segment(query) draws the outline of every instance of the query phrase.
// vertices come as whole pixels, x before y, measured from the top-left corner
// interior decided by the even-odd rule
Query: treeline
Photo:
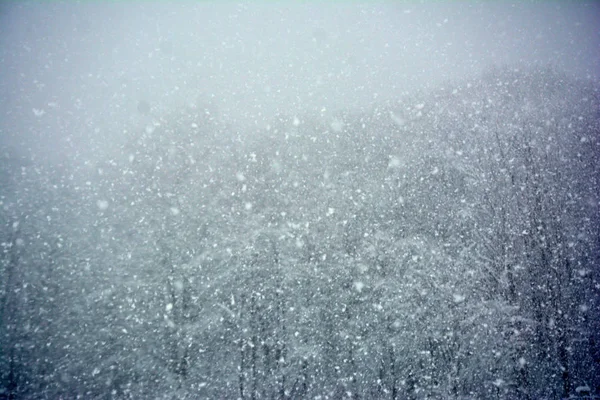
[[[7,154],[2,162],[6,173],[1,190],[1,257],[0,395],[9,398],[347,398],[423,399],[428,398],[556,398],[600,392],[600,227],[600,162],[600,92],[597,84],[570,78],[555,70],[502,68],[485,75],[361,113],[282,116],[266,127],[238,129],[193,106],[155,121],[140,130],[130,129],[98,150],[96,160],[72,158],[70,165],[16,164]]]

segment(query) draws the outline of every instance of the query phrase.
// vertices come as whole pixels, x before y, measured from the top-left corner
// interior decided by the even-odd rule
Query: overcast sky
[[[600,71],[600,4],[596,2],[565,1],[529,2],[351,2],[225,2],[86,2],[12,2],[0,4],[0,125],[3,142],[18,146],[39,146],[57,152],[51,144],[71,135],[106,134],[128,124],[147,123],[136,107],[141,100],[150,103],[154,117],[193,102],[211,103],[223,117],[242,123],[264,123],[277,112],[292,115],[309,110],[367,108],[376,103],[449,80],[472,77],[487,66],[517,63],[550,63],[578,76],[598,78]]]

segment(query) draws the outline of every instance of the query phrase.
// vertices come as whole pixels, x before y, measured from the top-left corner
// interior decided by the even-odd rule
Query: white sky
[[[48,151],[61,151],[50,144],[76,131],[102,132],[117,131],[126,123],[144,123],[136,107],[140,99],[149,102],[156,116],[195,101],[211,103],[225,116],[241,123],[264,123],[278,112],[292,115],[309,110],[361,108],[448,80],[472,77],[487,66],[515,63],[551,63],[575,75],[597,77],[600,72],[600,4],[596,2],[433,2],[246,2],[242,3],[194,2],[67,2],[3,2],[0,6],[0,131],[3,140],[16,146],[44,143]],[[33,108],[46,113],[36,117]]]

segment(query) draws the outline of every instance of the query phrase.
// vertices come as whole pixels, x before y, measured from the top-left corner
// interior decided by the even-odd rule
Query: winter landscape
[[[214,3],[12,2],[0,6],[0,399],[591,399],[600,396],[600,8],[596,2],[466,3]]]

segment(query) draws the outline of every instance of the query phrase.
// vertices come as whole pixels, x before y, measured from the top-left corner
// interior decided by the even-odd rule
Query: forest
[[[237,127],[201,104],[192,104],[98,140],[93,152],[76,153],[60,163],[28,158],[3,149],[0,168],[0,399],[219,399],[558,399],[600,395],[600,87],[596,81],[575,78],[551,67],[506,66],[358,111],[280,115],[267,125]]]

